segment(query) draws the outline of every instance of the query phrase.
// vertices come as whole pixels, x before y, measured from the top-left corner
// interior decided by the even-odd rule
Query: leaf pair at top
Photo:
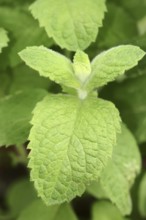
[[[81,51],[77,51],[75,55],[73,65],[70,60],[60,54],[46,48],[42,46],[38,47],[29,47],[21,52],[20,53],[21,58],[25,61],[27,65],[36,70],[44,77],[48,77],[52,80],[65,86],[71,87],[76,89],[80,89],[90,91],[96,87],[100,87],[115,79],[118,76],[124,74],[125,71],[131,68],[136,65],[139,60],[143,57],[145,53],[138,47],[129,45],[125,45],[121,46],[118,46],[100,54],[93,60],[91,65],[88,57],[85,53]]]
[[[124,71],[134,66],[145,54],[140,48],[129,45],[125,45],[114,48],[97,56],[90,65],[88,55],[79,50],[75,55],[73,63],[65,57],[44,47],[31,47],[24,50],[20,53],[21,58],[31,67],[39,72],[43,76],[47,77],[62,85],[71,87],[78,90],[80,99],[72,95],[65,95],[61,94],[55,95],[49,95],[42,100],[35,108],[33,113],[34,115],[31,122],[33,126],[30,133],[29,140],[30,140],[29,149],[31,149],[29,166],[31,169],[31,178],[34,182],[39,195],[44,201],[48,205],[60,203],[72,200],[75,196],[79,196],[85,191],[86,187],[92,181],[97,180],[112,154],[113,147],[116,142],[116,133],[120,131],[120,119],[118,111],[112,103],[98,98],[90,93],[87,98],[84,92],[87,93],[96,87],[102,86],[113,80],[119,75],[123,74]]]

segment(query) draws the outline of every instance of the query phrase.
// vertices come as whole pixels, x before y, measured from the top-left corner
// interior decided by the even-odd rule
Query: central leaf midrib
[[[82,103],[84,100],[77,99],[78,103],[78,105],[75,118],[73,125],[73,128],[68,142],[68,146],[66,150],[66,153],[64,157],[66,157],[67,154],[68,156],[68,152],[70,147],[69,147],[71,142],[72,136],[73,136],[77,121],[78,121],[78,117],[81,109],[82,107]],[[55,183],[52,187],[53,191],[52,189],[52,192],[50,196],[51,199],[52,197],[52,195],[56,186],[58,182],[59,175],[62,170],[62,167],[64,163],[64,159],[66,158],[63,158],[61,163],[59,167],[61,168],[58,170],[58,172],[56,176],[56,180],[54,181]]]
[[[77,47],[79,47],[80,49],[80,47],[76,33],[74,22],[73,16],[71,11],[70,8],[68,0],[65,0],[66,4],[65,2],[65,7],[68,9],[65,11],[68,11],[69,16],[71,19],[70,18],[74,32],[74,34],[75,38],[74,38],[76,42]],[[70,1],[71,0],[69,0],[69,1]]]

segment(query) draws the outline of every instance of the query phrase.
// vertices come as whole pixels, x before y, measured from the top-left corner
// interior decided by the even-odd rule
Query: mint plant
[[[146,125],[145,86],[146,79],[145,72],[145,39],[146,35],[145,20],[145,4],[143,0],[141,5],[135,1],[120,0],[118,5],[116,0],[76,0],[72,1],[66,0],[55,1],[49,0],[24,1],[0,0],[0,133],[0,170],[8,166],[8,169],[21,169],[17,174],[17,179],[12,179],[9,185],[2,175],[0,185],[6,185],[6,189],[0,197],[0,219],[15,220],[30,220],[34,219],[51,220],[80,220],[128,219],[141,219],[146,216],[145,211],[145,203],[146,197],[144,191],[145,185],[144,167],[142,162],[145,157],[145,151],[143,147],[146,141],[145,129]],[[86,214],[78,212],[79,205],[84,203],[85,199],[91,212]],[[1,172],[6,174],[8,170]],[[139,179],[135,178],[140,174]]]
[[[33,126],[29,137],[30,143],[28,147],[31,149],[29,166],[31,169],[31,177],[34,182],[39,195],[44,201],[48,205],[56,204],[71,200],[77,195],[82,195],[87,185],[98,178],[103,168],[112,154],[113,147],[116,141],[116,133],[120,131],[120,118],[117,110],[113,104],[98,98],[91,91],[96,87],[102,86],[116,77],[124,73],[124,71],[132,67],[143,57],[145,53],[137,47],[131,46],[119,46],[101,54],[95,58],[91,64],[90,63],[87,55],[80,51],[75,54],[73,64],[63,56],[58,54],[43,47],[31,47],[24,50],[20,53],[21,58],[31,67],[40,72],[40,74],[66,86],[70,86],[77,90],[77,95],[49,95],[41,102],[37,105],[33,112],[34,115],[31,122]]]

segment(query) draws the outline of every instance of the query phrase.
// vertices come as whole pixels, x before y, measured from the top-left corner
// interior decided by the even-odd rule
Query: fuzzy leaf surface
[[[78,79],[83,83],[85,82],[88,77],[91,73],[91,66],[89,58],[87,54],[82,51],[77,51],[74,57],[73,63],[74,71]]]
[[[131,212],[131,206],[130,189],[137,175],[140,171],[141,167],[141,163],[140,154],[138,148],[138,147],[134,138],[130,131],[123,125],[122,126],[122,133],[118,135],[117,139],[117,143],[113,151],[113,155],[112,159],[108,162],[107,166],[103,171],[100,177],[100,183],[97,183],[96,188],[94,183],[92,188],[92,184],[88,191],[93,195],[100,198],[102,197],[100,192],[98,192],[98,185],[100,186],[103,197],[104,198],[109,198],[112,202],[116,204],[116,205],[123,215],[128,214]]]
[[[42,76],[47,77],[56,82],[57,83],[63,84],[63,85],[72,87],[74,88],[79,87],[79,83],[76,78],[74,74],[72,65],[71,61],[64,56],[58,53],[44,47],[43,46],[37,47],[33,46],[35,47],[29,47],[20,52],[19,54],[22,60],[24,60],[26,64],[35,70],[37,70],[40,74]]]
[[[34,114],[32,121],[33,126],[29,136],[30,141],[29,148],[31,151],[29,156],[30,160],[29,165],[31,169],[31,179],[33,180],[39,196],[42,198],[47,205],[58,204],[63,202],[72,200],[75,196],[81,196],[85,190],[86,186],[92,181],[97,179],[111,156],[113,147],[116,140],[116,133],[120,131],[119,114],[115,107],[112,103],[97,98],[93,96],[83,100],[77,99],[75,96],[61,95],[50,95],[37,105],[33,112]]]
[[[127,45],[124,45],[120,46],[114,47],[104,52],[103,52],[96,57],[94,59],[91,64],[92,66],[92,73],[90,77],[87,81],[87,88],[92,89],[96,87],[100,87],[114,80],[119,76],[124,74],[126,70],[128,70],[137,65],[139,60],[141,60],[145,54],[145,52],[138,47],[137,46]]]
[[[98,31],[99,27],[102,26],[102,21],[104,17],[104,12],[106,11],[105,0],[76,0],[72,1],[68,0],[62,0],[54,2],[53,0],[38,0],[31,5],[30,9],[34,17],[34,18],[38,19],[41,27],[44,27],[48,34],[48,36],[53,38],[56,42],[59,45],[63,48],[73,51],[79,49],[83,50],[89,46],[91,42],[95,41]]]

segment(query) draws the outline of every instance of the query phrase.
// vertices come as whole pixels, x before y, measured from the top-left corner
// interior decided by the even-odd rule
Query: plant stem
[[[16,147],[19,157],[18,161],[26,165],[28,162],[27,153],[25,147],[22,145],[18,146],[16,146]]]

